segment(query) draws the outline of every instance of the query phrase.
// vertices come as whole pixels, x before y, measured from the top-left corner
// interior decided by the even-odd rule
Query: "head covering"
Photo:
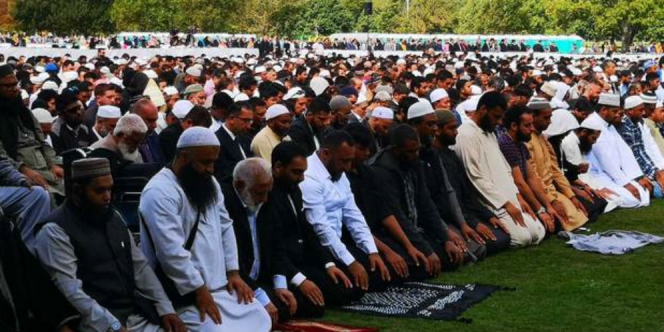
[[[69,71],[62,73],[62,81],[65,83],[67,83],[78,79],[78,73],[75,71]]]
[[[71,180],[81,180],[99,177],[109,175],[111,175],[111,171],[110,166],[108,159],[104,158],[88,158],[74,161],[71,166]]]
[[[36,108],[31,111],[38,122],[38,123],[42,124],[46,124],[53,123],[53,121],[57,118],[52,116],[49,111],[43,108]]]
[[[179,93],[177,89],[175,87],[171,86],[168,86],[164,88],[163,92],[168,96],[172,96]]]
[[[601,131],[603,130],[603,126],[596,120],[591,117],[587,117],[580,125],[580,127],[583,128],[597,131]],[[606,105],[609,106],[611,105]]]
[[[58,72],[59,70],[59,69],[56,64],[50,63],[46,65],[44,69],[45,71],[45,72],[49,73],[54,72]]]
[[[120,108],[114,106],[108,105],[103,105],[105,106],[101,106],[98,108],[97,117],[99,118],[114,119],[118,119],[122,116]]]
[[[451,121],[456,119],[456,117],[452,111],[444,110],[440,110],[435,112],[437,117],[438,125],[443,126],[450,122]]]
[[[188,75],[196,77],[200,77],[201,75],[201,70],[194,66],[190,66],[192,67],[187,68],[185,72]]]
[[[532,98],[528,103],[527,105],[526,105],[528,109],[533,110],[541,110],[549,108],[551,108],[551,104],[545,99],[541,98]]]
[[[301,98],[305,96],[305,93],[303,89],[299,87],[295,87],[288,90],[288,91],[284,96],[283,100],[288,100],[292,99]]]
[[[59,88],[56,82],[52,81],[46,81],[42,86],[42,90],[52,90],[57,91]]]
[[[658,100],[655,107],[657,110],[657,108],[661,108],[664,107],[664,105],[662,101],[660,100]]]
[[[575,129],[579,127],[579,123],[571,112],[565,109],[558,109],[553,111],[550,125],[544,133],[549,136],[553,136],[560,135]]]
[[[174,116],[178,118],[179,119],[184,119],[188,114],[194,106],[190,101],[186,100],[179,100],[174,104],[172,112]]]
[[[601,93],[599,97],[598,104],[599,105],[607,106],[612,107],[620,107],[620,96],[616,94],[605,93]]]
[[[391,86],[387,85],[379,85],[375,88],[375,92],[377,93],[381,92],[385,92],[392,96],[393,92],[393,88]]]
[[[648,104],[656,104],[658,100],[656,95],[651,93],[641,93],[639,97],[643,100],[643,103]]]
[[[376,101],[388,101],[392,100],[392,98],[389,93],[388,93],[384,91],[381,91],[375,94],[374,99]]]
[[[178,149],[192,147],[217,146],[220,146],[220,142],[215,134],[211,129],[204,127],[191,127],[184,131],[178,140],[176,147]]]
[[[551,97],[555,97],[557,93],[558,87],[553,83],[555,82],[545,82],[540,89],[542,92]]]
[[[337,95],[332,98],[329,104],[330,107],[332,111],[338,110],[344,107],[350,107],[352,106],[350,102],[346,97],[339,95]]]
[[[480,95],[482,94],[482,90],[479,86],[475,85],[471,85],[471,94],[474,95]]]
[[[271,106],[270,106],[267,111],[265,117],[266,121],[277,117],[286,114],[290,114],[289,110],[284,106],[280,104],[276,104]]]
[[[375,108],[371,115],[371,117],[376,118],[389,120],[393,120],[394,118],[394,112],[389,108],[380,106]]]
[[[20,94],[21,94],[21,98],[25,100],[25,99],[29,99],[30,98],[30,94],[26,91],[27,90],[21,89]]]
[[[365,95],[364,94],[360,94],[358,97],[357,102],[356,100],[355,105],[359,105],[363,103],[367,103],[367,100]]]
[[[632,109],[639,106],[643,104],[643,100],[638,96],[630,96],[625,99],[624,109],[627,110]]]
[[[358,96],[358,92],[355,88],[350,86],[347,86],[340,90],[340,94],[347,97],[353,95]]]
[[[322,94],[329,86],[329,82],[325,79],[317,76],[311,79],[310,86],[317,96]]]
[[[442,99],[449,97],[449,96],[446,90],[441,88],[439,88],[434,90],[433,90],[430,95],[430,100],[432,104],[437,102]]]
[[[204,89],[202,85],[198,84],[194,84],[190,85],[185,89],[184,94],[185,97],[190,95],[204,91]]]
[[[409,107],[407,115],[407,119],[410,120],[414,118],[416,118],[435,113],[435,112],[431,104],[427,101],[419,101]]]
[[[479,96],[473,96],[465,101],[458,105],[457,110],[459,111],[463,111],[467,113],[474,112],[476,111],[479,103]]]

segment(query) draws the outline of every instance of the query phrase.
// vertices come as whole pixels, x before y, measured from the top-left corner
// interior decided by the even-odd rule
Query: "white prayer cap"
[[[480,95],[482,94],[482,90],[479,86],[475,85],[471,85],[471,94],[474,95]]]
[[[175,95],[179,93],[177,89],[175,87],[171,86],[166,86],[163,91],[167,96],[171,96]]]
[[[78,77],[78,73],[75,71],[67,71],[69,72],[64,72],[62,75],[62,79],[63,83],[67,83],[76,80]]]
[[[97,116],[98,118],[113,119],[118,119],[122,116],[120,108],[119,108],[115,106],[108,105],[104,105],[106,106],[100,106],[98,109]]]
[[[394,112],[390,108],[384,107],[379,106],[374,109],[371,115],[371,117],[380,119],[393,120],[394,120]]]
[[[598,73],[602,73],[603,71],[601,67],[597,66],[596,65],[593,69],[593,72]]]
[[[363,103],[367,103],[367,99],[365,94],[359,94],[358,97],[357,102],[356,100],[355,105],[358,105]]]
[[[292,99],[301,98],[305,96],[305,93],[303,89],[299,87],[295,87],[288,90],[288,91],[284,97],[284,100],[288,100]]]
[[[572,68],[574,69],[571,69],[572,74],[575,76],[581,76],[583,75],[583,71],[582,70],[577,68]]]
[[[658,100],[656,95],[654,94],[646,94],[642,93],[638,96],[643,100],[643,103],[648,104],[656,104]]]
[[[431,104],[427,101],[420,101],[410,106],[408,110],[407,117],[408,120],[415,118],[421,117],[430,114],[434,114],[435,112]]]
[[[601,93],[599,97],[598,104],[599,105],[607,106],[612,107],[620,107],[620,96],[616,94],[605,93]]]
[[[467,113],[474,112],[477,110],[479,102],[480,97],[478,96],[472,96],[472,97],[461,103],[458,107],[460,107],[462,111],[467,112]]]
[[[256,74],[260,74],[266,72],[266,68],[263,66],[256,66],[254,69],[254,73]]]
[[[38,65],[34,67],[34,70],[39,73],[44,73],[45,69],[45,67],[41,65]]]
[[[279,65],[274,65],[273,68],[276,72],[280,72],[283,68]]]
[[[185,74],[196,77],[200,77],[201,75],[201,70],[196,67],[192,66],[188,68],[187,68],[185,72],[187,73]]]
[[[41,84],[46,80],[40,75],[36,76],[31,76],[30,78],[30,82],[35,85]]]
[[[275,104],[275,105],[270,106],[267,111],[265,117],[266,121],[277,117],[286,114],[290,114],[289,110],[283,105],[279,104]]]
[[[116,85],[120,87],[124,87],[123,86],[122,80],[115,76],[110,79],[110,83]]]
[[[601,123],[594,118],[596,117],[590,116],[584,120],[580,125],[581,128],[584,128],[597,131],[602,131],[604,127],[603,127]]]
[[[126,65],[127,63],[127,62],[124,58],[120,58],[115,61],[115,64],[120,65],[118,66],[122,65]]]
[[[557,92],[558,87],[552,82],[548,81],[550,82],[545,82],[540,89],[542,92],[551,97],[555,97]]]
[[[142,72],[150,79],[156,79],[158,78],[158,74],[153,70],[152,69]]]
[[[25,99],[29,99],[30,98],[30,94],[26,91],[27,90],[21,89],[21,98],[25,100]]]
[[[465,65],[463,61],[457,61],[456,63],[455,61],[454,68],[456,69],[460,69],[464,68]]]
[[[197,147],[220,146],[219,140],[215,134],[211,129],[204,127],[199,127],[197,126],[186,129],[182,134],[178,140],[176,147],[178,149],[192,147]]]
[[[331,78],[331,74],[329,70],[325,69],[322,69],[319,74],[322,77],[327,78]]]
[[[312,78],[310,84],[311,89],[315,92],[316,96],[321,95],[329,86],[329,82],[325,79],[321,77],[317,76],[317,77]]]
[[[56,118],[51,115],[49,111],[43,108],[36,108],[32,110],[32,113],[38,122],[38,123],[43,124],[49,124],[54,122]]]
[[[100,73],[106,75],[111,74],[111,72],[109,68],[110,67],[105,66],[100,68]]]
[[[543,75],[542,71],[538,70],[533,70],[531,74],[531,78],[532,77],[542,76]]]
[[[542,98],[535,97],[530,100],[526,105],[528,109],[533,110],[541,110],[549,108],[551,108],[551,104],[546,99]]]
[[[258,63],[256,59],[254,58],[249,58],[251,59],[247,60],[247,65],[256,65]]]
[[[381,92],[376,93],[375,97],[374,95],[374,100],[377,101],[388,101],[392,100],[392,98],[388,92],[384,91],[379,91]]]
[[[87,63],[83,66],[86,68],[90,70],[95,70],[95,68],[94,64],[90,63]]]
[[[639,106],[643,104],[643,99],[640,98],[642,97],[636,96],[630,96],[625,99],[624,109],[627,110],[632,109]]]
[[[172,111],[173,115],[179,119],[184,119],[188,114],[194,106],[194,104],[187,100],[179,100],[174,104],[173,109]]]
[[[234,101],[235,102],[247,101],[250,100],[249,96],[247,94],[243,93],[239,93],[239,94],[235,96]]]
[[[664,105],[662,101],[660,100],[658,100],[656,104],[655,108],[660,108],[664,107]]]
[[[446,90],[441,88],[440,88],[433,90],[430,95],[430,97],[431,103],[435,103],[442,99],[446,98],[450,97],[449,96]]]
[[[551,124],[544,133],[548,136],[553,136],[560,135],[575,129],[579,128],[579,123],[571,112],[565,109],[558,109],[553,111],[551,119]]]
[[[41,90],[53,90],[57,91],[59,87],[58,86],[56,82],[52,81],[46,81],[42,86]]]
[[[406,61],[405,59],[401,59],[401,58],[397,60],[396,64],[399,65],[406,65]]]

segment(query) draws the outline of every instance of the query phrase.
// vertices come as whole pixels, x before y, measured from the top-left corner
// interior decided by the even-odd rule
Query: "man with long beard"
[[[37,235],[35,248],[38,257],[49,273],[57,288],[81,314],[78,331],[138,331],[145,332],[159,331],[160,327],[168,331],[186,331],[186,327],[178,317],[156,276],[141,251],[136,245],[121,216],[111,206],[111,196],[113,182],[108,161],[99,157],[75,161],[71,167],[71,193],[66,202],[45,220],[44,225]]]
[[[213,131],[204,127],[193,127],[184,131],[176,144],[176,154],[173,162],[152,178],[142,193],[139,211],[143,219],[141,234],[141,246],[152,266],[156,266],[163,271],[161,280],[163,284],[169,284],[171,291],[167,291],[180,317],[191,331],[269,331],[271,324],[269,315],[254,297],[254,293],[239,275],[238,251],[232,223],[224,204],[224,199],[219,185],[213,176],[215,163],[220,151],[220,144]]]

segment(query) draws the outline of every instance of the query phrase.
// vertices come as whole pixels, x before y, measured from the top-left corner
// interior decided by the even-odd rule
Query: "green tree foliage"
[[[72,33],[83,34],[103,33],[112,31],[115,27],[109,16],[109,11],[112,4],[112,0],[98,0],[94,1],[84,0],[18,0],[14,9],[14,17],[18,24],[19,28],[25,31],[35,31],[44,30],[60,34],[68,34]]]

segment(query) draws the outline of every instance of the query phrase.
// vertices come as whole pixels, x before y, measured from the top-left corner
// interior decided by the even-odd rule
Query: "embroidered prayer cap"
[[[388,93],[384,91],[379,91],[381,92],[376,93],[375,97],[374,95],[374,100],[377,101],[383,101],[383,102],[392,100],[392,98],[389,93]]]
[[[43,108],[36,108],[32,110],[32,112],[34,116],[40,124],[48,124],[53,123],[53,121],[57,118],[52,116],[49,111]]]
[[[184,119],[188,114],[194,106],[190,101],[186,100],[179,100],[174,104],[172,112],[174,116],[178,118],[179,119]]]
[[[643,103],[648,104],[656,104],[658,100],[656,95],[652,93],[642,93],[638,96],[643,100]]]
[[[282,115],[290,113],[288,109],[283,105],[279,104],[276,104],[269,107],[266,113],[265,119],[267,121]]]
[[[201,70],[194,66],[190,66],[192,67],[187,68],[185,72],[188,75],[196,77],[200,77],[202,73],[201,74]]]
[[[558,87],[552,82],[545,82],[540,89],[541,89],[541,91],[551,97],[555,97],[557,92]]]
[[[198,84],[192,84],[187,87],[183,93],[185,97],[190,95],[204,91],[204,89],[202,85]]]
[[[598,104],[599,105],[607,106],[612,107],[620,107],[620,96],[616,94],[606,93],[601,93],[599,97]]]
[[[109,175],[111,175],[111,171],[110,166],[108,159],[104,158],[88,158],[74,161],[71,166],[71,179],[75,181],[99,177]]]
[[[168,96],[172,96],[180,93],[178,91],[175,87],[171,86],[168,86],[164,88],[163,92]]]
[[[528,103],[527,105],[526,105],[528,109],[533,110],[541,110],[551,108],[550,104],[546,99],[542,98],[532,98]]]
[[[435,112],[437,117],[437,122],[439,126],[443,126],[452,121],[456,119],[456,117],[452,111],[446,110],[439,110]]]
[[[105,106],[100,106],[98,109],[97,116],[98,118],[113,119],[118,119],[122,116],[120,108],[119,108],[115,106],[107,105],[103,105]]]
[[[643,100],[638,96],[631,96],[625,99],[624,109],[626,110],[629,110],[637,107],[643,104]]]
[[[380,106],[375,108],[371,115],[371,117],[380,119],[393,120],[394,118],[394,111],[389,108]]]
[[[176,147],[177,149],[193,147],[216,146],[220,146],[220,143],[214,132],[210,129],[205,127],[192,127],[185,130],[182,134],[178,140]]]
[[[418,118],[426,115],[435,113],[435,112],[431,104],[427,101],[419,101],[409,107],[407,115],[407,119],[410,120],[414,118]]]
[[[435,103],[442,99],[449,97],[449,96],[446,90],[441,88],[439,88],[434,90],[433,90],[430,95],[430,99],[431,103]]]

